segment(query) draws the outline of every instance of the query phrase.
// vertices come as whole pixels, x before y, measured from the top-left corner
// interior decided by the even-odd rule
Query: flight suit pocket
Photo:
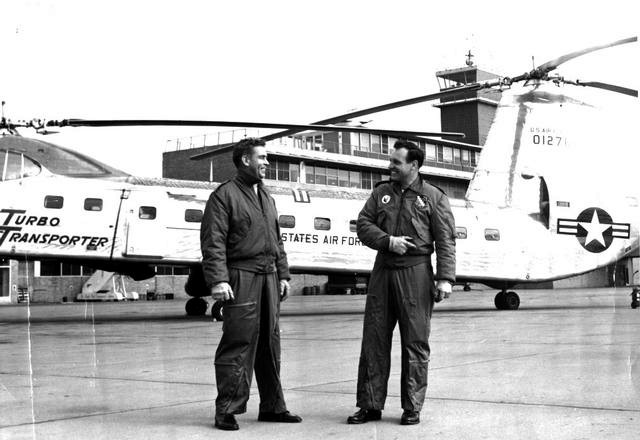
[[[430,245],[433,241],[429,223],[425,221],[419,217],[419,218],[412,217],[411,222],[415,231],[417,235],[417,239],[425,244]]]
[[[248,344],[252,337],[257,317],[257,302],[253,301],[249,302],[233,303],[228,301],[223,307],[223,332],[236,342],[240,344],[244,343]]]

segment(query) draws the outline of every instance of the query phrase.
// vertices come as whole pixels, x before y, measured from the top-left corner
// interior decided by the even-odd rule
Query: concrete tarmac
[[[216,393],[213,358],[221,333],[221,324],[208,318],[186,318],[183,301],[0,306],[0,439],[209,439],[213,438],[272,439],[412,439],[634,439],[640,437],[640,309],[630,309],[630,288],[612,289],[520,290],[521,308],[517,311],[496,311],[493,305],[494,291],[454,292],[453,297],[436,306],[432,326],[429,386],[420,426],[401,426],[399,388],[400,366],[399,335],[395,334],[388,399],[382,420],[361,425],[346,425],[346,417],[354,412],[357,370],[361,339],[364,296],[316,296],[292,297],[281,306],[282,380],[289,409],[305,418],[301,424],[282,425],[257,421],[258,394],[254,382],[247,413],[238,417],[240,432],[222,432],[211,427]]]

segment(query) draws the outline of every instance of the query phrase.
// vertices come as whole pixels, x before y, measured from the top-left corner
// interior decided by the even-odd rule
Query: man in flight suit
[[[430,347],[428,341],[433,304],[449,296],[455,277],[455,224],[447,196],[442,191],[422,180],[418,172],[424,161],[424,152],[411,142],[397,141],[390,158],[390,180],[378,183],[358,216],[357,227],[358,236],[365,245],[378,251],[368,286],[357,388],[357,405],[360,409],[346,420],[352,425],[380,419],[385,402],[390,368],[390,356],[393,331],[397,320],[400,329],[401,343],[401,405],[404,411],[401,418],[401,425],[419,424],[419,414],[425,398]],[[434,283],[431,255],[435,249],[437,258],[436,287]]]
[[[234,414],[245,413],[254,369],[260,396],[258,421],[294,423],[301,422],[301,418],[287,411],[280,380],[280,364],[279,303],[288,297],[290,278],[287,259],[280,236],[275,202],[262,183],[268,163],[265,142],[256,138],[246,138],[236,144],[233,151],[233,161],[237,169],[237,177],[220,185],[211,195],[207,203],[201,226],[201,247],[205,280],[214,300],[224,300],[223,333],[215,355],[215,369],[218,394],[216,401],[215,427],[225,430],[239,430]]]

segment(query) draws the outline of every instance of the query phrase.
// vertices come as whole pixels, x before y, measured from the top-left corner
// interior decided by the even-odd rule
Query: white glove
[[[434,297],[435,302],[439,302],[444,299],[449,297],[452,291],[452,286],[450,282],[446,280],[438,280],[436,286],[436,294],[435,299]]]
[[[400,255],[404,255],[409,249],[414,249],[417,247],[410,241],[414,238],[407,236],[399,236],[401,237],[390,236],[389,245],[389,250]]]
[[[229,283],[225,282],[220,282],[211,288],[211,295],[214,300],[233,300],[234,296],[233,291]]]

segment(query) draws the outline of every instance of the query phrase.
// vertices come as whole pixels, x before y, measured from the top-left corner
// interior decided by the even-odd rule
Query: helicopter
[[[0,257],[28,259],[64,259],[142,279],[153,276],[153,264],[187,265],[191,268],[185,291],[191,296],[186,305],[187,315],[206,314],[208,292],[200,269],[199,225],[208,195],[219,185],[214,183],[133,177],[79,153],[41,141],[20,137],[16,130],[27,127],[43,133],[54,127],[172,126],[234,126],[285,129],[262,137],[265,142],[309,130],[378,132],[417,141],[427,136],[460,136],[456,133],[399,130],[377,130],[343,125],[348,120],[417,103],[455,97],[485,89],[500,89],[502,95],[478,164],[464,199],[450,201],[456,222],[457,250],[456,282],[477,282],[498,289],[494,302],[497,309],[516,310],[520,305],[519,295],[511,289],[514,285],[562,279],[589,272],[639,253],[640,193],[633,181],[633,172],[623,172],[627,163],[601,157],[603,144],[612,150],[624,148],[628,141],[620,125],[635,123],[638,91],[604,82],[568,79],[552,73],[563,63],[592,52],[638,41],[633,37],[568,53],[519,75],[452,87],[433,93],[334,116],[307,125],[236,121],[151,120],[101,120],[69,119],[12,123],[3,117],[0,127],[10,134],[0,138],[0,154],[3,158],[0,200],[0,218]],[[316,190],[297,183],[293,189],[267,185],[276,201],[280,216],[280,226],[292,273],[369,273],[376,253],[358,243],[354,220],[368,195],[346,190]],[[191,157],[195,160],[204,159],[232,145],[223,143]],[[608,167],[620,167],[615,176],[598,179]],[[215,303],[212,312],[218,315],[221,305]]]

